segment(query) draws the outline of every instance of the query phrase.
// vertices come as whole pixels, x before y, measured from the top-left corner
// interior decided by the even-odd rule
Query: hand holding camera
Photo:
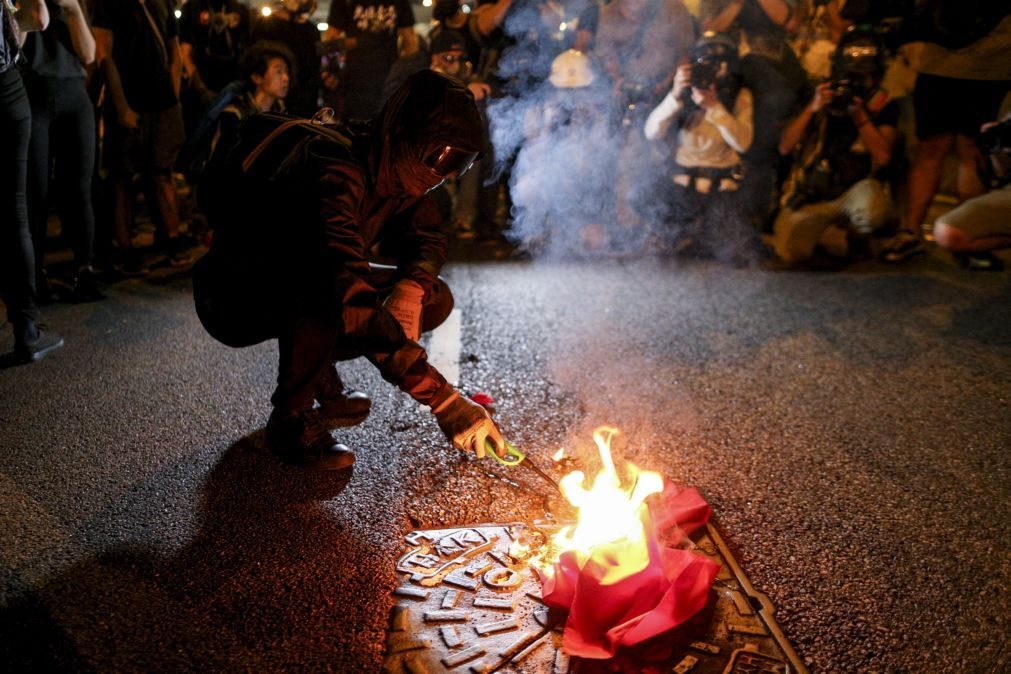
[[[826,108],[833,100],[835,96],[835,88],[833,82],[829,81],[818,85],[812,98],[810,105],[810,111],[815,114]]]

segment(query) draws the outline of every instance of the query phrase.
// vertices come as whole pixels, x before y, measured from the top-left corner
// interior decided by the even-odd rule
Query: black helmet
[[[698,63],[708,62],[713,63],[727,63],[730,72],[736,71],[739,58],[737,43],[728,35],[707,30],[695,43],[693,51],[693,62]]]
[[[885,67],[885,48],[878,34],[869,26],[862,25],[852,27],[842,36],[837,46],[833,59],[833,77],[871,76],[879,77],[883,74]]]
[[[374,128],[374,156],[378,191],[385,196],[410,195],[417,197],[438,186],[445,179],[459,176],[466,172],[482,150],[483,122],[472,95],[462,83],[426,69],[409,77],[385,103]]]

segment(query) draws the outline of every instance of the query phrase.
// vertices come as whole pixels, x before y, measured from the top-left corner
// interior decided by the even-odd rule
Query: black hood
[[[377,191],[382,196],[418,196],[435,184],[431,172],[424,164],[424,158],[447,145],[462,151],[478,153],[482,148],[483,122],[472,95],[461,83],[430,70],[424,70],[409,77],[388,99],[375,123],[371,163]]]

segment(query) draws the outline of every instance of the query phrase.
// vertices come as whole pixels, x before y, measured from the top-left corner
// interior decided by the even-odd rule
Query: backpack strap
[[[293,119],[283,123],[278,126],[269,134],[247,155],[242,164],[242,169],[243,173],[247,173],[260,154],[265,150],[267,146],[281,134],[290,128],[305,123],[304,119]]]

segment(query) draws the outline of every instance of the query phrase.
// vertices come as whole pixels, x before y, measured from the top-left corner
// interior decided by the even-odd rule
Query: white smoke
[[[531,0],[515,4],[502,27],[517,43],[503,51],[497,68],[508,96],[493,101],[489,107],[492,141],[500,170],[508,171],[512,203],[512,236],[537,257],[575,258],[643,251],[671,215],[665,192],[670,191],[670,158],[674,152],[668,141],[647,142],[642,131],[646,115],[666,92],[642,91],[624,96],[617,94],[591,50],[596,79],[590,87],[574,89],[555,88],[547,79],[552,59],[571,45],[567,31],[553,31],[555,16],[549,17]],[[587,0],[579,0],[567,7],[566,16],[574,18],[586,7]],[[651,64],[651,69],[673,73],[676,63]],[[637,52],[636,59],[642,64],[644,54]]]

